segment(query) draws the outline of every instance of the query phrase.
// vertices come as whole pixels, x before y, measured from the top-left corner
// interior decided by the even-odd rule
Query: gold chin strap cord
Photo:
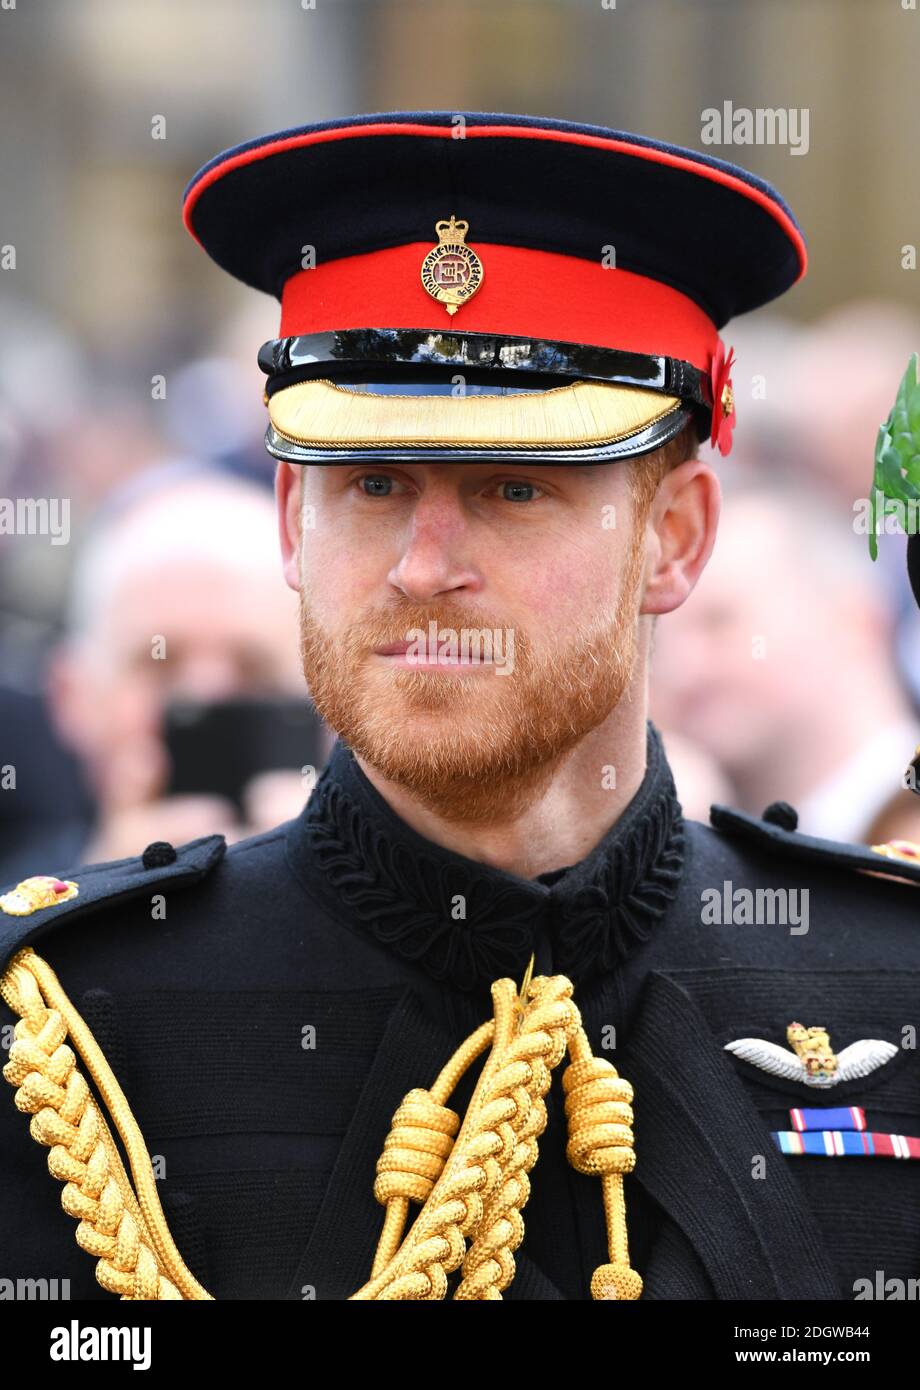
[[[492,984],[494,1018],[466,1039],[429,1090],[411,1090],[397,1111],[376,1170],[375,1195],[387,1210],[370,1281],[351,1297],[355,1300],[443,1300],[449,1274],[462,1268],[454,1299],[499,1300],[515,1274],[514,1254],[524,1237],[522,1210],[530,1193],[529,1173],[539,1157],[537,1140],[548,1122],[544,1100],[553,1070],[568,1050],[570,1061],[562,1077],[569,1134],[567,1158],[578,1171],[601,1176],[610,1262],[596,1269],[590,1287],[594,1299],[637,1299],[643,1280],[629,1265],[623,1177],[634,1168],[632,1088],[608,1061],[593,1056],[573,999],[571,982],[562,976],[531,978],[532,960],[520,995],[509,978]],[[27,948],[15,954],[0,982],[0,995],[19,1018],[3,1075],[16,1088],[16,1107],[32,1116],[30,1134],[49,1149],[48,1170],[63,1183],[62,1208],[79,1221],[75,1238],[97,1260],[96,1277],[101,1286],[127,1300],[211,1300],[185,1265],[166,1226],[146,1145],[124,1095],[86,1023],[72,1005],[49,964]],[[445,1104],[464,1071],[490,1047],[463,1123]],[[68,1035],[91,1077],[129,1158],[133,1187],[109,1127],[67,1042]],[[404,1239],[403,1233],[411,1201],[423,1207]]]
[[[608,1061],[593,1056],[572,996],[573,984],[563,976],[530,978],[533,960],[519,996],[510,978],[492,985],[494,1019],[468,1037],[429,1090],[413,1089],[397,1110],[377,1168],[375,1195],[387,1210],[370,1281],[351,1297],[356,1300],[442,1300],[447,1294],[447,1274],[462,1270],[452,1297],[459,1300],[499,1300],[516,1272],[513,1254],[525,1236],[522,1211],[530,1193],[529,1173],[538,1158],[537,1140],[548,1122],[544,1100],[553,1070],[568,1050],[570,1061],[562,1077],[569,1134],[566,1157],[579,1172],[601,1176],[610,1262],[595,1270],[590,1287],[594,1300],[639,1298],[643,1280],[629,1264],[623,1177],[634,1168],[632,1088]],[[490,1050],[463,1122],[445,1103],[465,1070],[491,1044]],[[410,1201],[424,1204],[406,1238],[402,1236]]]

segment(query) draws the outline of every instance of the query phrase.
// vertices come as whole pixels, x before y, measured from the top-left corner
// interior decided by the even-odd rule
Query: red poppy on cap
[[[723,344],[720,338],[714,355],[711,372],[711,383],[713,403],[710,442],[713,447],[717,447],[723,456],[727,456],[732,446],[732,434],[736,416],[731,378],[731,371],[734,364],[734,348],[730,349],[727,358]]]

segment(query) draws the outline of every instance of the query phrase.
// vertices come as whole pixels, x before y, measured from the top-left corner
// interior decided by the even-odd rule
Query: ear
[[[649,564],[641,609],[641,614],[662,614],[678,608],[691,593],[711,554],[715,539],[720,509],[720,488],[717,475],[709,465],[698,459],[691,459],[677,466],[663,478],[650,507],[647,528]]]
[[[275,489],[284,578],[292,590],[299,591],[301,585],[300,562],[303,466],[280,461],[275,475]]]

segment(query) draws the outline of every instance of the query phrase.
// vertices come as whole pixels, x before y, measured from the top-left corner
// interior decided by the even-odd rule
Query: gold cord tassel
[[[524,1238],[523,1210],[547,1117],[545,1099],[553,1071],[568,1050],[570,1061],[562,1077],[569,1134],[567,1158],[578,1171],[601,1176],[610,1261],[596,1269],[590,1285],[593,1299],[637,1299],[642,1292],[642,1279],[629,1265],[623,1177],[634,1168],[632,1089],[608,1061],[593,1056],[572,996],[573,986],[564,976],[528,978],[519,994],[510,978],[492,984],[494,1018],[473,1033],[444,1067],[430,1090],[411,1090],[397,1111],[376,1170],[375,1197],[387,1208],[370,1281],[351,1297],[355,1300],[434,1300],[446,1297],[448,1273],[461,1269],[455,1300],[499,1300],[516,1272],[513,1254]],[[15,955],[0,980],[0,995],[19,1018],[3,1075],[16,1089],[16,1107],[32,1116],[30,1133],[49,1149],[48,1170],[63,1183],[62,1207],[79,1222],[75,1239],[97,1260],[96,1278],[104,1288],[126,1300],[212,1300],[183,1262],[168,1230],[143,1136],[100,1048],[48,964],[28,947]],[[445,1105],[461,1076],[486,1049],[490,1049],[463,1121]],[[133,1187],[110,1129],[67,1042],[68,1035],[86,1067],[122,1141],[130,1165]],[[403,1239],[410,1201],[423,1208]]]
[[[397,1111],[377,1167],[375,1195],[387,1210],[370,1281],[351,1297],[356,1300],[440,1300],[447,1295],[447,1275],[462,1267],[455,1300],[499,1300],[516,1272],[513,1254],[525,1236],[522,1211],[530,1192],[529,1173],[538,1158],[537,1140],[547,1124],[545,1100],[553,1069],[569,1050],[570,1062],[563,1076],[569,1134],[567,1158],[579,1172],[601,1175],[610,1262],[597,1268],[590,1284],[593,1299],[638,1299],[643,1280],[629,1264],[623,1178],[635,1165],[632,1130],[632,1088],[608,1061],[594,1057],[565,976],[526,979],[520,997],[510,978],[493,983],[494,1020],[478,1029],[458,1050],[429,1091],[412,1090]],[[466,1068],[492,1044],[462,1125],[446,1102]],[[424,1204],[407,1236],[402,1238],[410,1201]]]

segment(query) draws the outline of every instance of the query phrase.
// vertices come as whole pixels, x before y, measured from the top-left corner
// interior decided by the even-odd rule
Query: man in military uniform
[[[227,850],[219,836],[20,885],[1,900],[5,1019],[21,1018],[5,1074],[17,1091],[0,1110],[4,1273],[70,1278],[73,1297],[324,1299],[451,1296],[526,1299],[853,1299],[861,1280],[915,1274],[920,1220],[918,1154],[920,1069],[909,1039],[920,971],[913,861],[797,835],[794,809],[778,802],[760,820],[716,806],[710,826],[684,821],[660,738],[645,716],[652,625],[689,596],[715,542],[717,477],[695,454],[703,438],[729,452],[735,407],[722,325],[785,291],[805,272],[805,245],[792,213],[768,184],[721,161],[631,135],[540,118],[434,112],[362,117],[283,132],[218,155],[186,188],[185,224],[220,267],[282,301],[281,336],[261,349],[286,578],[301,593],[303,666],[312,697],[340,740],[299,818]],[[539,1064],[508,1069],[469,1193],[411,1269],[399,1244],[409,1203],[433,1203],[455,1179],[456,1124],[482,1097],[472,1067],[449,1100],[439,1074],[470,1033],[494,1048],[546,1042],[546,1123],[528,1191],[508,1168],[526,1148],[520,1115],[539,1116]],[[494,1221],[473,1265],[459,1262],[487,1216]],[[564,1034],[574,1072],[549,1052]],[[412,1091],[380,1166],[391,1118]]]

